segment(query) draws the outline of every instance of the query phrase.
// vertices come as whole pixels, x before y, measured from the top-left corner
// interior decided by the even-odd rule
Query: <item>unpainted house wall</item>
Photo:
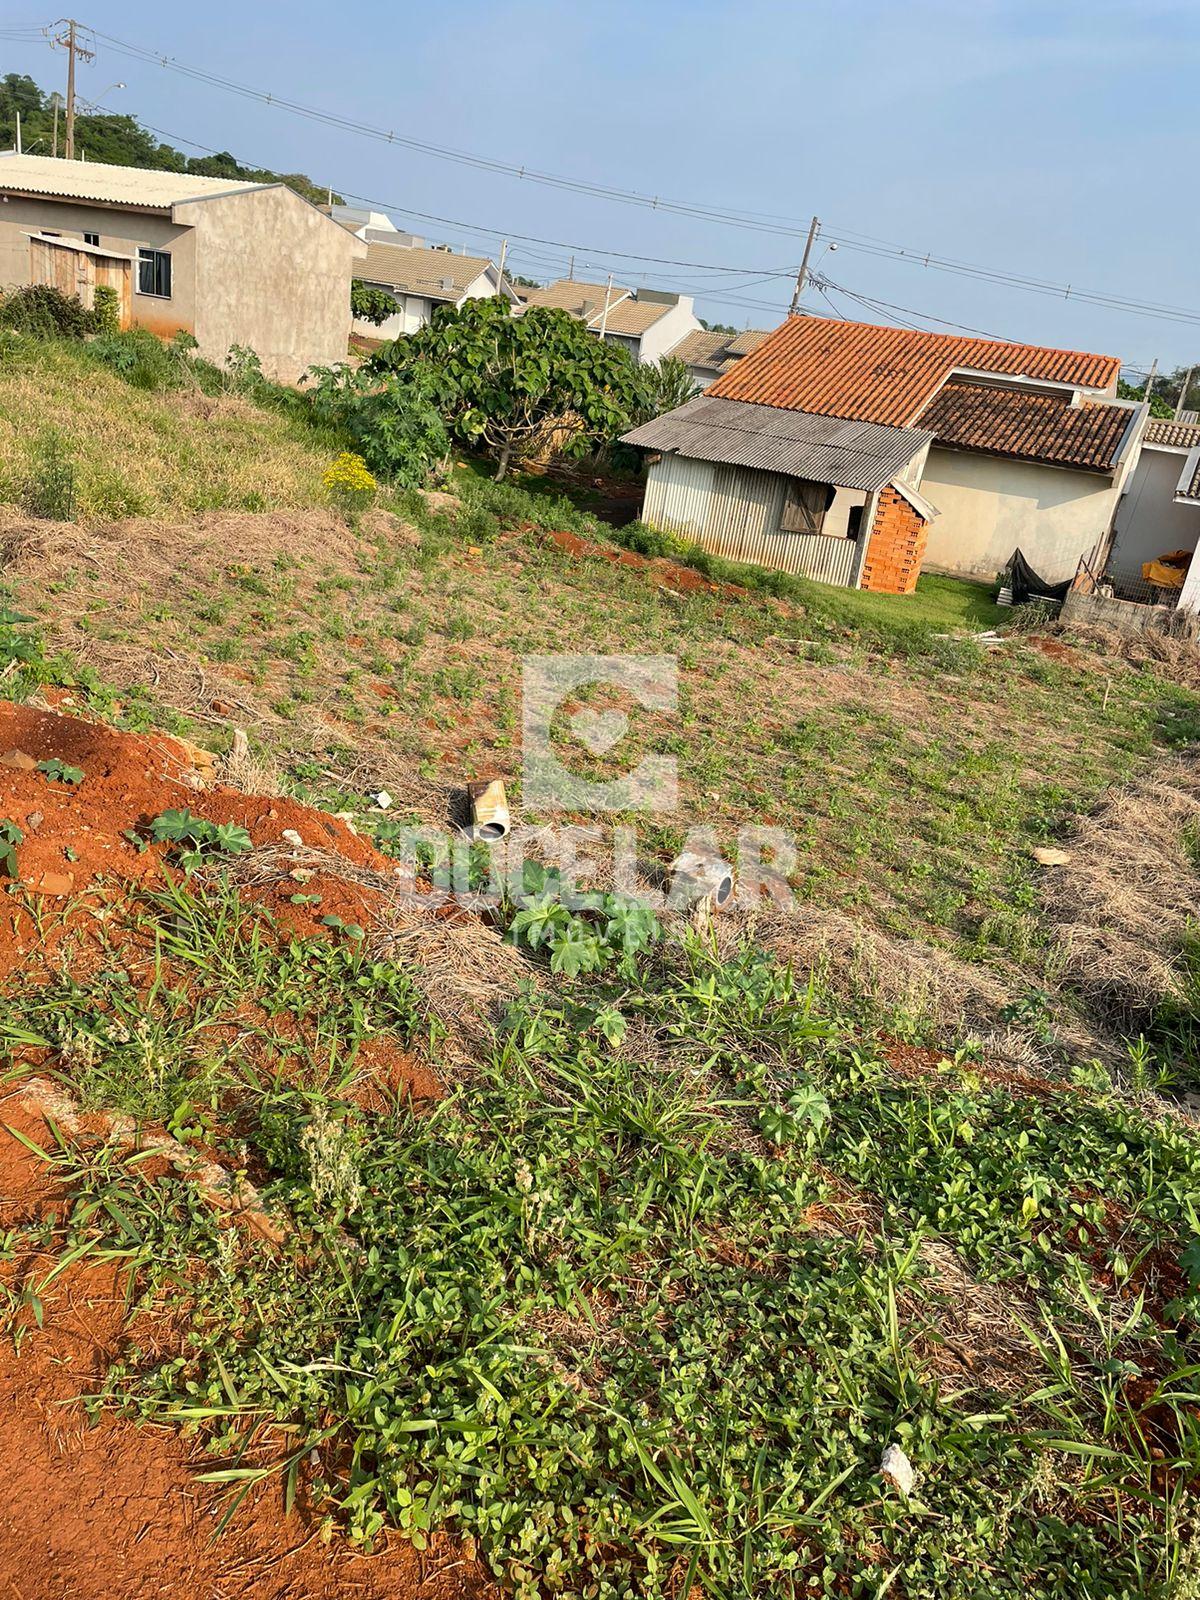
[[[866,504],[866,493],[838,487],[820,535],[803,535],[778,530],[786,479],[778,474],[714,464],[670,453],[649,466],[642,516],[652,526],[693,539],[711,553],[840,585],[852,585],[856,579],[860,544],[846,535],[851,507]]]
[[[925,568],[992,578],[1007,562],[1018,547],[1038,573],[1052,583],[1074,576],[1080,557],[1093,551],[1107,535],[1117,490],[1112,478],[934,446],[930,450],[919,490],[941,513],[930,526],[924,562]]]
[[[232,345],[243,345],[256,351],[266,374],[280,381],[293,383],[312,365],[335,363],[346,359],[351,319],[349,297],[355,262],[365,255],[367,245],[284,186],[273,186],[176,205],[174,215],[193,226],[196,242],[196,317],[194,330],[202,355],[221,362]]]
[[[1195,550],[1200,542],[1200,506],[1175,503],[1173,496],[1186,460],[1186,453],[1143,446],[1126,494],[1122,497],[1117,510],[1115,538],[1107,565],[1110,571],[1121,577],[1140,580],[1142,564],[1175,550]]]
[[[193,228],[167,216],[61,200],[13,196],[0,203],[0,289],[33,282],[30,232],[49,231],[79,241],[85,232],[99,234],[101,248],[136,257],[139,245],[170,251],[172,291],[170,299],[141,295],[137,289],[137,267],[132,268],[131,318],[134,323],[165,337],[181,330],[195,333],[196,303],[195,238]]]

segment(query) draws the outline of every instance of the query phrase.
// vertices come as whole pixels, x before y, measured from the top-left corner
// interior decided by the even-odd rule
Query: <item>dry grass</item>
[[[267,510],[310,506],[323,502],[321,475],[329,457],[313,442],[302,438],[285,418],[264,411],[239,396],[206,397],[198,391],[145,392],[62,345],[33,343],[5,353],[0,378],[0,500],[13,500],[27,472],[31,446],[43,430],[57,430],[76,466],[79,515],[88,520],[104,521],[138,515],[176,515],[217,508]]]
[[[1189,832],[1200,828],[1200,765],[1194,757],[1179,756],[1162,762],[1151,773],[1114,793],[1077,829],[1067,865],[1051,869],[1043,895],[1047,913],[1065,956],[1064,973],[1096,1009],[1123,1026],[1144,1024],[1165,1000],[1182,1000],[1178,953],[1189,923],[1200,907],[1200,875],[1185,843]]]

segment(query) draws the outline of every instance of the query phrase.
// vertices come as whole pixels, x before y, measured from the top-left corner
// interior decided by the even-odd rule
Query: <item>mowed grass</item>
[[[205,396],[197,386],[167,393],[146,393],[65,342],[9,338],[0,345],[0,499],[20,503],[38,443],[53,431],[76,466],[76,507],[81,518],[100,522],[135,516],[176,516],[211,510],[270,510],[309,507],[326,501],[320,478],[331,453],[295,423],[235,395]]]

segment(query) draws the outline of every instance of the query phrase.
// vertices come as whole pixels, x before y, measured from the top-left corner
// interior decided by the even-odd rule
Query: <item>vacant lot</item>
[[[1198,1560],[1187,1498],[1197,1470],[1200,1143],[1190,1120],[1152,1091],[1195,1070],[1187,910],[1196,867],[1196,696],[1150,666],[1034,634],[987,650],[966,635],[995,619],[984,593],[927,580],[913,603],[811,588],[742,592],[664,563],[629,563],[567,504],[462,478],[457,496],[384,502],[350,521],[318,501],[321,452],[285,430],[276,443],[310,463],[269,512],[221,509],[51,525],[10,508],[0,528],[11,607],[0,627],[5,687],[148,737],[24,708],[0,708],[0,747],[31,758],[0,769],[0,815],[19,832],[0,940],[11,958],[0,1006],[10,1099],[0,1272],[27,1373],[78,1326],[81,1274],[101,1274],[93,1297],[131,1309],[88,1334],[87,1392],[130,1418],[182,1427],[213,1493],[230,1496],[248,1575],[274,1573],[279,1550],[240,1521],[281,1499],[304,1542],[389,1551],[395,1594],[476,1592],[490,1578],[523,1600],[541,1596],[1139,1596],[1189,1593]],[[793,831],[798,917],[765,908],[705,926],[638,921],[610,902],[567,920],[513,882],[489,920],[436,915],[400,895],[385,824],[400,814],[444,824],[477,773],[502,771],[523,823],[520,744],[522,659],[557,652],[658,653],[678,659],[679,709],[636,718],[614,754],[623,769],[653,746],[678,757],[678,808],[635,821],[648,866],[664,864],[697,820],[729,847],[748,822]],[[193,775],[162,727],[207,745],[248,794]],[[151,399],[200,457],[207,427],[179,395]],[[18,373],[2,398],[22,442],[40,425]],[[14,1525],[36,1530],[37,1476],[26,1473]],[[1067,867],[1038,867],[1033,847],[1066,843]],[[578,697],[592,711],[631,708],[604,688]],[[295,1581],[341,1595],[319,1567]]]

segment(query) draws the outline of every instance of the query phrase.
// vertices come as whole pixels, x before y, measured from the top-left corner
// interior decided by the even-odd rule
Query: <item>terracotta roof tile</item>
[[[951,381],[945,384],[921,414],[920,425],[933,433],[938,444],[1094,471],[1110,471],[1118,463],[1120,447],[1136,414],[1132,408],[1100,402],[1073,405],[1063,396],[1031,393],[990,384]]]
[[[1151,418],[1147,423],[1143,443],[1150,445],[1155,445],[1188,450],[1200,445],[1200,424],[1174,421],[1169,419]]]
[[[914,420],[945,378],[957,367],[1063,382],[1114,392],[1120,364],[1116,357],[811,317],[792,317],[713,385],[711,393],[720,397],[892,425],[904,425]]]

